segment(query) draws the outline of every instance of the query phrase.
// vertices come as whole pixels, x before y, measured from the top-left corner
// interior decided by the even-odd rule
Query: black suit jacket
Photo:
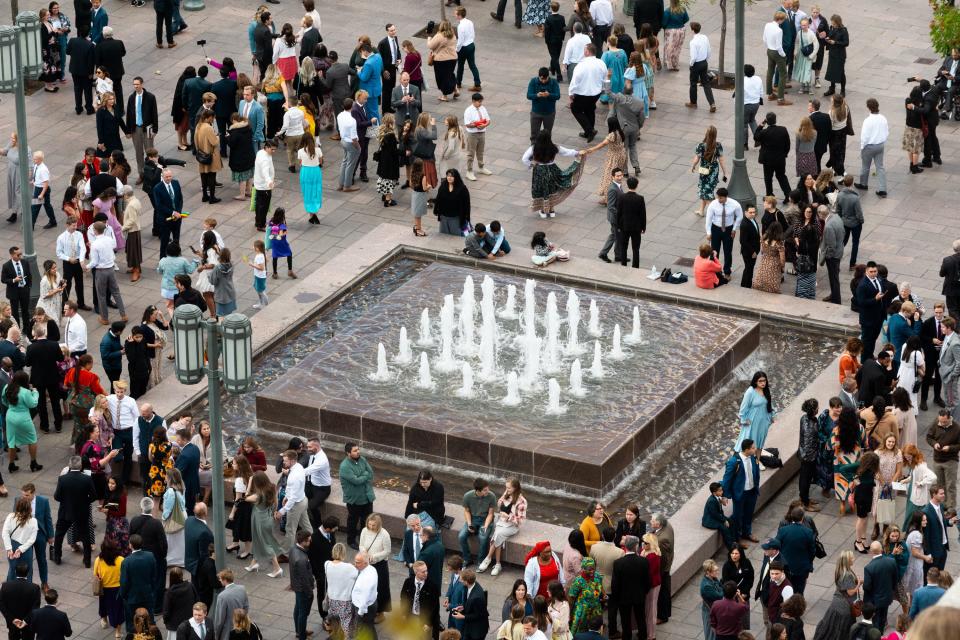
[[[143,550],[149,551],[153,554],[155,558],[165,558],[167,554],[167,541],[162,522],[157,518],[142,514],[133,518],[130,522],[130,535],[136,534],[141,536],[143,542],[142,545]]]
[[[649,567],[648,560],[632,552],[616,560],[613,565],[611,580],[611,593],[619,605],[643,603],[650,588]]]
[[[311,537],[311,543],[308,549],[308,555],[316,582],[318,586],[322,585],[325,579],[325,562],[332,559],[332,548],[336,541],[335,533],[330,534],[331,539],[329,541],[318,528],[313,533]]]
[[[559,45],[563,43],[566,33],[566,22],[563,16],[559,13],[555,14],[551,13],[546,19],[544,26],[544,38],[545,42]]]
[[[48,605],[32,611],[28,620],[29,625],[36,634],[36,640],[63,640],[73,634],[68,615],[54,606]]]
[[[927,124],[929,129],[935,129],[939,122],[939,112],[938,108],[940,96],[940,92],[937,85],[932,85],[928,91],[923,96],[923,100],[921,110],[923,117]]]
[[[219,118],[229,118],[231,114],[237,111],[236,97],[237,87],[237,81],[227,77],[219,80],[212,85],[210,90],[217,98],[214,108],[215,115]],[[220,133],[222,137],[226,132],[222,131]]]
[[[95,46],[94,56],[95,64],[99,66],[103,66],[108,72],[115,83],[122,79],[125,72],[123,61],[123,57],[126,53],[125,47],[122,41],[114,38],[104,38]]]
[[[832,127],[829,115],[819,111],[817,111],[810,114],[809,117],[817,133],[815,145],[815,152],[819,154],[825,153],[828,147],[829,140],[832,132]]]
[[[624,232],[631,232],[638,231],[645,232],[647,223],[646,214],[645,201],[643,197],[635,192],[626,191],[618,200],[617,205],[617,229]]]
[[[877,289],[869,278],[864,277],[860,282],[856,291],[856,297],[859,310],[859,323],[863,326],[869,326],[874,327],[882,325],[885,318],[885,313],[886,307],[881,299],[876,299]],[[876,280],[879,283],[881,290],[885,291],[884,281],[878,277]]]
[[[158,131],[158,111],[156,98],[154,94],[144,90],[141,105],[143,126],[150,128],[155,135]],[[125,115],[126,119],[126,125],[128,132],[133,132],[136,126],[136,101],[137,93],[134,91],[128,96]]]
[[[660,30],[665,8],[664,0],[638,0],[635,4],[634,8],[633,21],[638,37],[643,23],[649,23],[655,36]]]
[[[479,584],[475,584],[464,602],[463,611],[464,616],[462,634],[463,640],[484,640],[489,629],[489,614],[487,608],[487,594]]]
[[[759,255],[761,244],[761,237],[759,227],[759,223],[754,217],[753,221],[746,219],[741,222],[739,237],[741,254],[746,256]]]
[[[889,606],[892,602],[897,591],[898,579],[898,573],[896,563],[891,556],[880,556],[872,559],[864,569],[864,600],[871,602],[879,608]]]
[[[785,127],[778,125],[767,125],[757,129],[754,138],[756,144],[760,146],[758,160],[760,164],[774,163],[782,161],[788,157],[791,147],[791,141],[789,132]]]
[[[397,38],[397,59],[393,61],[393,54],[389,42],[389,37],[385,37],[378,43],[377,48],[383,61],[384,70],[390,74],[394,81],[396,81],[397,71],[397,65],[400,61],[404,51],[399,47],[400,42]]]
[[[7,357],[11,359],[13,372],[15,372],[23,369],[25,365],[25,358],[24,353],[20,351],[19,347],[15,344],[4,338],[0,338],[0,359]]]
[[[32,276],[26,261],[21,259],[20,265],[24,280],[24,286],[20,287],[13,281],[16,277],[16,271],[12,260],[6,261],[0,269],[0,283],[6,284],[6,295],[7,299],[16,299],[22,290],[30,291],[32,283]]]
[[[95,45],[88,39],[75,36],[68,41],[67,48],[67,54],[70,58],[68,69],[69,73],[74,75],[82,76],[89,79],[93,75],[95,66],[94,57]]]
[[[79,471],[71,471],[59,477],[53,499],[60,503],[58,511],[58,520],[66,519],[76,523],[84,523],[88,521],[89,515],[89,505],[97,498],[95,487],[91,477]]]
[[[317,44],[323,42],[322,36],[315,25],[304,32],[301,37],[301,43],[299,57],[300,61],[309,56],[312,56]]]
[[[191,620],[187,619],[178,626],[176,636],[176,640],[200,640],[199,636],[193,628]],[[207,617],[204,622],[205,623],[206,631],[205,638],[213,638],[213,623],[210,617]]]
[[[192,574],[196,572],[199,559],[205,557],[209,556],[209,545],[214,542],[213,536],[209,526],[194,516],[189,516],[186,521],[184,530],[185,548],[185,568]]]
[[[428,579],[421,588],[419,600],[420,607],[419,616],[422,624],[431,626],[433,639],[438,638],[440,629],[439,606],[440,598],[438,588]],[[404,582],[401,588],[400,596],[403,607],[402,611],[408,615],[412,615],[412,607],[416,589],[414,576],[410,576]]]
[[[164,221],[171,216],[174,211],[182,212],[183,202],[183,197],[179,182],[174,178],[171,183],[174,193],[174,198],[171,200],[166,184],[162,181],[155,186],[153,190],[155,211],[155,216]]]
[[[13,628],[12,620],[16,619],[27,620],[33,611],[41,606],[41,593],[40,586],[24,579],[17,579],[4,582],[0,588],[0,609],[6,621],[8,628]]]
[[[74,22],[78,31],[85,25],[88,31],[90,29],[92,17],[92,4],[91,0],[73,0],[75,18]]]
[[[60,380],[57,363],[63,361],[63,354],[58,343],[50,339],[36,340],[28,346],[26,352],[26,366],[31,367],[30,382],[37,387],[52,387],[58,385]]]
[[[939,360],[939,349],[934,344],[932,340],[936,338],[942,341],[944,337],[942,330],[942,321],[939,336],[937,330],[936,320],[933,316],[924,320],[921,325],[920,337],[923,347],[925,361],[928,367],[933,365]]]
[[[944,258],[942,262],[939,274],[944,280],[942,288],[942,294],[946,296],[960,296],[960,254],[955,253]]]
[[[868,360],[857,372],[856,377],[858,384],[858,388],[857,399],[866,405],[870,405],[876,396],[881,396],[887,399],[888,404],[890,399],[890,381],[886,370],[875,360]]]

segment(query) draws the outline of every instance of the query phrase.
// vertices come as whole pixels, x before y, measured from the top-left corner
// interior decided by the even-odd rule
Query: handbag
[[[95,573],[92,579],[91,589],[93,596],[99,596],[103,595],[103,583],[101,578]],[[94,571],[96,571],[96,563],[100,562],[99,558],[96,559],[94,567]]]
[[[183,508],[175,495],[174,505],[169,517],[163,521],[163,526],[165,533],[169,533],[171,534],[179,532],[184,529],[186,517]]]
[[[845,131],[847,136],[851,136],[856,135],[852,123],[852,118],[848,108],[848,112]]]
[[[880,496],[877,501],[876,512],[876,522],[880,524],[888,524],[892,523],[895,517],[896,504],[892,492],[891,485],[888,483],[883,485],[880,492]]]
[[[427,61],[427,65],[429,66],[433,66],[434,64],[434,54],[431,50],[428,54]]]
[[[213,157],[211,153],[204,152],[197,149],[195,152],[195,156],[198,164],[203,165],[212,165]]]
[[[914,382],[912,386],[912,393],[917,394],[921,390],[922,382],[922,378],[918,376],[917,358],[917,354],[918,353],[914,352],[913,357],[914,370],[915,378]]]
[[[798,254],[796,261],[796,268],[798,273],[805,274],[814,273],[816,270],[816,265],[814,261],[810,256],[803,254]]]
[[[703,166],[699,166],[697,171],[699,175],[709,175],[711,172],[711,167]]]
[[[815,557],[818,559],[822,559],[826,557],[827,553],[819,537],[815,537]]]

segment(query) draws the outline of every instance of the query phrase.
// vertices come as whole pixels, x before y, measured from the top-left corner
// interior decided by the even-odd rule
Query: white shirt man
[[[722,203],[719,196],[709,204],[705,216],[705,228],[707,235],[710,235],[712,225],[725,229],[732,226],[734,233],[738,230],[743,218],[742,206],[735,200],[729,197],[725,197]]]
[[[88,264],[88,268],[93,269],[103,269],[112,270],[115,265],[115,261],[114,250],[116,246],[116,242],[112,235],[112,231],[109,226],[105,226],[104,230],[98,233],[95,225],[91,227],[92,239],[90,249],[90,258]],[[109,229],[111,233],[106,233]]]
[[[539,630],[535,622],[524,622],[522,625],[525,638],[528,640],[547,640],[547,638],[543,631]]]
[[[288,470],[284,504],[279,510],[279,514],[283,515],[289,512],[299,503],[306,500],[305,491],[306,476],[304,467],[297,461]]]
[[[878,113],[872,113],[864,119],[860,135],[861,149],[863,149],[869,145],[884,145],[889,136],[889,128],[887,119],[882,115]]]
[[[121,392],[118,387],[117,393],[112,394],[107,397],[108,407],[112,418],[114,431],[122,431],[136,427],[140,412],[136,400],[125,394],[126,388]]]
[[[76,222],[73,224],[68,224],[66,230],[59,235],[56,244],[56,255],[63,263],[74,264],[82,264],[86,257],[86,247],[84,242],[82,233],[77,230]]]
[[[268,191],[273,189],[275,176],[273,162],[271,153],[265,149],[261,149],[256,155],[253,180],[253,185],[256,190],[263,191]]]
[[[568,73],[572,74],[573,70],[569,69],[570,65],[577,65],[584,57],[585,46],[591,43],[589,36],[583,33],[577,33],[568,40],[562,61],[563,65],[568,68]]]
[[[599,96],[603,90],[603,84],[607,76],[607,67],[602,61],[594,55],[585,53],[583,59],[578,63],[570,80],[568,95]]]
[[[709,60],[711,52],[709,39],[702,33],[697,33],[692,38],[689,45],[690,63],[691,68],[696,63]]]
[[[595,25],[600,26],[612,26],[614,19],[612,6],[609,0],[594,0],[589,7],[590,14],[594,21]]]
[[[759,105],[763,96],[764,88],[763,81],[755,72],[753,76],[743,78],[744,104],[754,104]]]
[[[459,52],[462,48],[475,43],[475,30],[474,23],[466,17],[464,17],[459,20],[457,27],[457,41],[456,50]]]
[[[315,487],[331,486],[331,478],[329,460],[321,448],[316,453],[312,453],[307,467],[304,471],[309,483]]]
[[[350,141],[358,140],[356,121],[351,114],[349,110],[342,110],[336,119],[339,133],[341,140]]]
[[[76,311],[65,305],[64,314],[65,319],[64,332],[64,341],[71,355],[81,355],[87,352],[87,327],[84,319]]]
[[[884,146],[889,136],[889,126],[886,118],[879,113],[879,103],[875,98],[869,98],[866,104],[871,113],[863,122],[861,132],[861,169],[859,182],[854,185],[858,188],[866,190],[870,174],[871,165],[875,163],[878,183],[878,189],[876,193],[879,197],[886,197],[886,175],[883,160]]]
[[[365,560],[361,562],[359,560],[355,563],[359,571],[351,595],[351,600],[359,616],[365,616],[371,606],[375,605],[377,598],[377,590],[378,576],[376,570]]]
[[[775,51],[779,56],[786,57],[783,47],[783,31],[780,26],[782,21],[775,20],[765,24],[763,32],[763,41],[768,51]]]

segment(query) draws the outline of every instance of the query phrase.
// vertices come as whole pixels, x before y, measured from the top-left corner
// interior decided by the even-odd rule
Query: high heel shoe
[[[855,550],[862,554],[866,554],[867,550],[862,540],[858,538],[855,542]]]
[[[247,553],[237,555],[237,559],[243,560],[248,558],[251,556],[251,552],[245,552]]]
[[[272,578],[283,577],[283,568],[281,567],[277,571],[270,573],[266,573],[267,577]]]
[[[19,468],[15,463],[11,462],[8,466],[8,471],[9,473],[13,473],[19,471]]]
[[[232,552],[239,551],[240,547],[240,543],[235,543],[235,544],[228,546],[226,549],[227,552]]]
[[[248,572],[258,572],[260,568],[258,564],[254,564],[252,565],[246,566],[245,565],[244,570]]]

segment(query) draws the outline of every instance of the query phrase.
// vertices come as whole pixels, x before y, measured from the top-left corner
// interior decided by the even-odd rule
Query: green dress
[[[573,621],[570,627],[571,633],[575,634],[587,631],[588,620],[602,615],[602,609],[603,587],[601,574],[595,571],[589,573],[585,571],[590,577],[586,577],[582,574],[575,578],[568,592],[568,597],[574,604]],[[588,562],[593,562],[592,558],[584,558],[582,566]]]
[[[2,390],[3,398],[3,405],[6,409],[6,435],[9,448],[13,448],[37,443],[37,434],[30,411],[38,406],[38,391],[20,387],[16,403],[11,405],[6,399],[6,386]]]
[[[266,567],[271,565],[273,557],[279,555],[283,552],[274,535],[274,508],[254,502],[251,518],[252,553],[260,566]]]

